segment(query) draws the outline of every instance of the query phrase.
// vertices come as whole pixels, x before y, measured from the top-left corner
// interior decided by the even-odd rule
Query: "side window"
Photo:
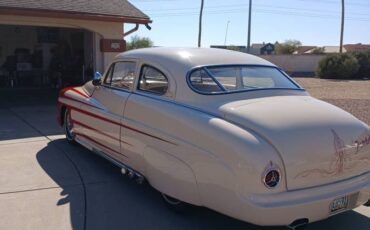
[[[147,66],[143,66],[141,72],[140,79],[138,87],[139,90],[145,91],[156,94],[162,95],[166,93],[168,88],[168,80],[164,74],[158,70],[153,67]]]
[[[104,84],[106,85],[110,85],[111,83],[111,78],[114,67],[114,64],[112,64],[109,69],[104,80]]]
[[[113,87],[128,89],[134,84],[134,81],[136,73],[136,64],[132,62],[117,62],[112,65],[110,70],[109,71],[104,83]]]

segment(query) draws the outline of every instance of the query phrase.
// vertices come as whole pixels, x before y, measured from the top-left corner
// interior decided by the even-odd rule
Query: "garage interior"
[[[0,65],[0,89],[45,89],[60,88],[68,86],[79,85],[92,78],[94,70],[94,37],[92,32],[86,30],[70,28],[42,27],[34,26],[0,25]]]

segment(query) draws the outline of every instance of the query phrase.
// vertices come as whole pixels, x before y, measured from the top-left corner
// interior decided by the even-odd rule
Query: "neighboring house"
[[[319,47],[315,46],[299,46],[295,52],[292,54],[308,54],[312,53],[313,50]]]
[[[349,44],[343,45],[343,46],[347,53],[348,52],[358,52],[369,51],[370,49],[370,44],[364,44],[358,43],[356,44]]]
[[[59,80],[68,81],[69,84],[76,84],[90,79],[95,71],[103,72],[118,52],[125,51],[124,36],[137,30],[140,24],[147,26],[151,21],[149,17],[126,0],[81,0],[77,1],[65,0],[1,0],[0,5],[0,53],[1,80],[0,87],[47,87],[58,84],[56,78],[64,78]],[[135,28],[127,31],[126,27],[129,23]]]
[[[364,44],[359,43],[355,44],[347,44],[343,45],[343,49],[342,51],[343,53],[350,52],[360,52],[369,51],[370,49],[370,44]],[[325,53],[339,53],[340,51],[340,46],[323,46]]]
[[[326,54],[333,53],[339,53],[340,51],[340,47],[338,46],[323,46],[324,50],[324,53],[328,53]],[[344,48],[343,51],[344,52],[346,52]]]
[[[261,46],[260,53],[262,55],[270,55],[275,53],[275,45],[271,44],[272,43],[269,43],[265,44],[262,48]]]
[[[268,55],[275,54],[275,45],[271,43],[255,43],[251,45],[250,53],[256,55]]]

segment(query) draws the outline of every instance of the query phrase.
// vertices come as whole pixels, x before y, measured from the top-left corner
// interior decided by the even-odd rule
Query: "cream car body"
[[[367,202],[370,197],[370,128],[350,114],[334,106],[311,97],[308,93],[286,76],[291,83],[295,85],[295,89],[260,89],[234,93],[204,94],[192,89],[189,77],[193,70],[203,66],[262,66],[276,68],[273,64],[254,56],[230,51],[214,49],[152,48],[126,52],[117,56],[114,62],[132,62],[132,82],[124,89],[103,83],[98,87],[89,82],[81,87],[68,88],[62,91],[59,98],[60,124],[63,124],[64,111],[68,110],[75,140],[84,146],[127,167],[144,176],[151,185],[162,193],[191,204],[207,207],[235,218],[260,225],[288,225],[295,221],[311,222],[320,220],[342,211],[352,209]],[[144,66],[153,67],[168,79],[168,87],[162,96],[138,89]],[[280,175],[277,185],[270,188],[264,183],[266,173],[276,170]],[[344,208],[337,211],[329,211],[335,199],[343,198],[346,203]],[[102,78],[109,76],[109,69]]]

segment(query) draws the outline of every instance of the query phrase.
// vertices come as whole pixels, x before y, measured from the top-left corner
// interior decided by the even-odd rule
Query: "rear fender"
[[[168,195],[176,198],[185,202],[195,205],[201,205],[195,176],[191,168],[184,162],[179,159],[173,155],[163,151],[149,145],[144,151],[144,158],[146,163],[146,167],[145,174],[148,181],[151,185],[153,187],[159,191]]]

